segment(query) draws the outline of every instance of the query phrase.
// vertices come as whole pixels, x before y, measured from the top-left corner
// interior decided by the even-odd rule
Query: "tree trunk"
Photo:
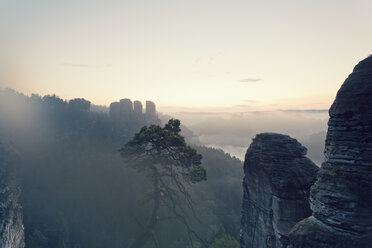
[[[158,214],[160,206],[160,202],[161,194],[160,187],[159,174],[157,169],[154,165],[153,168],[153,174],[154,186],[153,184],[154,190],[154,203],[151,217],[144,229],[142,233],[136,239],[129,248],[141,248],[145,246],[145,245],[152,236],[154,229],[157,224],[158,220]]]

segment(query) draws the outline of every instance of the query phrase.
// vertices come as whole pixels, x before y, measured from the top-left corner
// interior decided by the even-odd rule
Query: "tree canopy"
[[[201,165],[202,155],[198,154],[196,150],[187,145],[183,136],[180,135],[180,121],[176,119],[170,119],[163,129],[157,125],[152,125],[149,127],[144,127],[129,141],[125,145],[120,151],[122,156],[130,166],[139,171],[148,170],[156,168],[160,172],[159,177],[169,177],[176,183],[180,183],[179,179],[180,175],[184,181],[190,183],[195,183],[206,179],[206,171]]]
[[[144,246],[151,237],[157,247],[157,240],[154,229],[159,221],[171,219],[176,219],[185,225],[191,242],[193,235],[200,239],[196,233],[189,226],[187,220],[184,216],[186,205],[189,209],[193,209],[192,201],[187,189],[188,185],[199,182],[206,179],[206,171],[201,165],[202,155],[198,154],[196,150],[187,145],[183,136],[180,135],[180,121],[172,119],[162,128],[156,125],[152,125],[149,127],[144,127],[129,141],[125,145],[120,151],[121,154],[128,164],[140,172],[144,172],[153,181],[153,199],[154,203],[151,217],[144,228],[143,232],[132,244],[131,248],[139,248]],[[159,217],[159,212],[161,207],[168,208],[168,216]]]

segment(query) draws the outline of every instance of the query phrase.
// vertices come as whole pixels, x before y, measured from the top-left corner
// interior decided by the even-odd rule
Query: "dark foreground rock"
[[[290,233],[291,244],[289,247],[299,248],[316,247],[335,247],[339,248],[354,247],[363,248],[372,247],[372,55],[357,65],[341,87],[329,112],[330,117],[325,150],[326,159],[319,172],[317,180],[311,190],[311,208],[313,212],[313,216],[297,224]]]
[[[286,247],[288,243],[288,233],[293,226],[299,221],[311,215],[311,212],[308,199],[310,186],[315,182],[318,168],[311,160],[305,157],[307,149],[294,139],[286,135],[270,133],[264,133],[256,136],[246,153],[244,168],[245,175],[243,183],[244,196],[242,218],[241,243],[241,248],[247,248]]]
[[[24,248],[24,230],[22,220],[22,211],[20,206],[18,203],[18,199],[20,192],[19,187],[14,174],[14,169],[16,158],[14,154],[4,142],[0,138],[0,248]]]

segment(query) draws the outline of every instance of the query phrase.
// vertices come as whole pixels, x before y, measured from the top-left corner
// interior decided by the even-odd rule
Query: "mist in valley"
[[[222,112],[223,113],[203,112],[196,113],[190,112],[174,112],[171,115],[182,120],[185,125],[192,131],[194,137],[193,141],[211,147],[219,148],[244,161],[245,153],[252,140],[257,134],[265,132],[272,132],[285,134],[297,139],[308,149],[308,157],[314,161],[319,166],[323,161],[324,157],[323,153],[327,127],[328,115],[328,110],[278,110],[276,111],[270,111],[234,113]]]
[[[324,242],[326,247],[340,247],[351,240],[354,247],[370,247],[372,226],[371,133],[371,86],[372,64],[371,45],[372,0],[336,1],[256,1],[252,0],[158,1],[31,0],[19,1],[0,1],[0,248],[216,248],[319,247],[323,245],[295,245],[291,242]],[[359,238],[368,245],[355,245]],[[292,239],[294,227],[300,235]]]
[[[94,108],[91,112],[91,103],[83,98],[64,100],[54,95],[41,96],[37,95],[27,96],[10,89],[0,89],[0,141],[5,150],[1,154],[13,149],[16,159],[12,170],[16,174],[15,191],[20,192],[19,201],[22,211],[26,246],[31,248],[102,247],[129,247],[143,231],[152,211],[153,201],[152,180],[150,176],[131,168],[118,152],[143,126],[164,125],[156,115],[130,112],[114,115],[107,112],[105,107]],[[159,222],[146,247],[187,247],[228,241],[235,246],[238,244],[241,200],[242,190],[240,186],[243,173],[241,161],[220,150],[193,144],[193,148],[203,156],[201,165],[206,170],[207,180],[194,185],[188,184],[183,186],[193,203],[191,208],[184,208],[187,201],[176,198],[168,203],[177,203],[172,211],[162,204],[158,214]],[[0,156],[0,168],[10,168],[9,159],[4,159]],[[187,140],[194,139],[185,126],[184,131]],[[170,188],[173,198],[176,191]],[[19,194],[10,194],[14,198]],[[144,167],[148,162],[142,162]]]

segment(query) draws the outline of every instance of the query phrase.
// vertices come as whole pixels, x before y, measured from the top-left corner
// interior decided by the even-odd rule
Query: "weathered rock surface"
[[[0,248],[24,248],[24,229],[22,219],[22,211],[20,206],[18,203],[18,199],[20,192],[19,187],[14,175],[15,157],[7,146],[5,146],[0,140]]]
[[[241,239],[241,248],[247,248],[286,247],[288,243],[287,235],[292,227],[299,221],[311,215],[311,212],[308,199],[310,186],[315,182],[318,168],[311,160],[305,157],[307,149],[294,139],[286,135],[271,133],[263,133],[256,136],[246,153],[244,167],[245,176],[243,183],[244,196],[243,203]]]
[[[301,248],[314,247],[335,247],[339,248],[354,247],[372,247],[372,55],[357,65],[341,87],[334,102],[329,111],[330,116],[325,151],[326,158],[319,172],[317,180],[311,190],[311,208],[313,212],[313,216],[297,224],[290,233],[291,247]]]

